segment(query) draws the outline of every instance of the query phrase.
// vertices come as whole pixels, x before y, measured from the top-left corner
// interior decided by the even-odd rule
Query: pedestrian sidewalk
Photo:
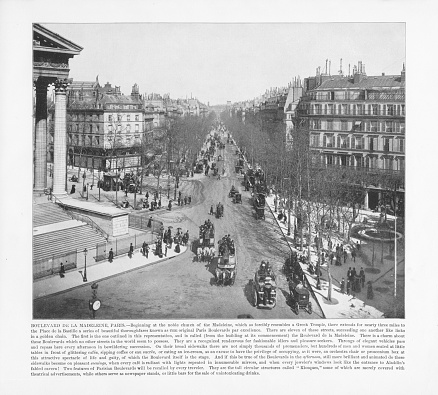
[[[309,273],[307,269],[307,264],[299,263],[302,269],[308,282],[312,288],[316,298],[324,314],[325,318],[383,318],[383,313],[375,308],[366,304],[366,302],[354,296],[341,293],[340,288],[332,282],[332,287],[331,302],[328,298],[329,283],[330,282],[320,277],[320,290],[317,289],[317,276]],[[283,235],[291,249],[301,255],[301,252],[294,247],[292,238],[287,236],[287,232],[288,226],[276,218],[274,211],[274,196],[269,196],[266,200],[267,203],[276,223],[282,231]],[[315,268],[318,260],[316,250],[311,245],[311,261]],[[320,268],[328,270],[327,277],[330,269],[327,263],[323,263]],[[334,239],[335,244],[342,241]]]
[[[128,255],[124,255],[117,257],[111,262],[106,260],[98,263],[87,265],[87,282],[83,282],[84,267],[77,268],[66,272],[64,278],[57,275],[37,280],[33,283],[33,299],[41,298],[50,295],[66,291],[75,288],[91,284],[98,281],[160,262],[170,259],[187,251],[188,246],[180,246],[181,250],[180,253],[175,253],[174,248],[168,250],[166,257],[160,258],[150,251],[148,259],[142,255],[139,250],[134,251],[133,257],[129,259]]]

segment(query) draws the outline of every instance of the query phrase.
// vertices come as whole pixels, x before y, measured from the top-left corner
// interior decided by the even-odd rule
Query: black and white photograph
[[[404,23],[350,23],[144,23],[64,24],[34,23],[33,28],[34,135],[33,220],[33,318],[38,319],[202,319],[405,318],[405,140],[406,28]],[[293,56],[285,56],[287,47],[293,48]],[[386,39],[375,45],[378,36]]]
[[[106,394],[159,392],[163,394],[221,394],[353,392],[357,394],[436,394],[438,315],[436,311],[434,229],[436,222],[435,152],[438,141],[433,125],[438,8],[434,1],[380,0],[310,0],[305,2],[246,0],[134,0],[0,1],[0,106],[2,117],[0,132],[0,394]]]

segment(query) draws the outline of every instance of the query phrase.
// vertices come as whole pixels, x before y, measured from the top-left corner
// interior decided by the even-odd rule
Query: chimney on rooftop
[[[405,65],[403,62],[403,68],[401,72],[401,82],[405,82]]]
[[[366,75],[363,67],[362,61],[359,61],[358,63],[358,67],[354,66],[353,71],[354,72],[353,81],[354,83],[358,83],[362,81]]]

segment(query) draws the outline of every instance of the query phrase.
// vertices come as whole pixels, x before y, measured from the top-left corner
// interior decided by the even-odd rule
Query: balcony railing
[[[395,111],[392,113],[388,113],[388,111],[378,110],[368,110],[368,109],[360,111],[352,111],[346,112],[342,111],[340,112],[335,109],[331,110],[327,109],[328,110],[322,109],[307,109],[301,108],[296,111],[302,115],[315,115],[335,117],[335,116],[348,117],[364,117],[362,116],[390,117],[388,118],[400,117],[405,118],[405,112],[396,113]]]
[[[321,102],[339,102],[362,101],[366,102],[373,101],[382,101],[389,102],[387,101],[401,102],[405,102],[405,93],[398,93],[376,92],[368,92],[366,98],[364,92],[362,92],[356,96],[353,95],[349,96],[334,96],[329,93],[316,96],[307,95],[302,97],[301,100],[308,102],[312,101]]]

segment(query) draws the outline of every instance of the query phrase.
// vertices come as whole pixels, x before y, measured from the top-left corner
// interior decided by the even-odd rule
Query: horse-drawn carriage
[[[237,192],[236,192],[233,197],[232,201],[234,202],[232,203],[238,203],[242,204],[242,197],[241,193]]]
[[[229,197],[234,197],[234,195],[238,192],[236,188],[235,189],[234,184],[231,188],[230,192],[229,193]]]
[[[219,246],[218,251],[218,259],[217,266],[215,270],[216,285],[233,285],[237,274],[237,256],[235,248],[234,243],[229,237],[229,235],[224,237],[218,242]]]
[[[224,213],[224,207],[221,203],[217,203],[219,204],[216,207],[216,218],[218,219],[222,217],[223,217]]]
[[[214,226],[209,220],[199,227],[199,243],[198,245],[202,247],[214,247],[215,243],[215,231]]]
[[[276,287],[275,275],[273,272],[272,268],[269,264],[262,261],[260,268],[256,271],[253,282],[253,303],[254,307],[274,308],[276,304],[276,300],[277,296]]]
[[[310,315],[312,312],[312,304],[310,300],[310,294],[309,290],[304,287],[301,282],[297,283],[291,280],[289,281],[290,301],[291,306],[297,316],[300,309],[305,309]]]
[[[198,163],[197,161],[196,167],[195,165],[194,173],[202,173],[203,171],[204,166],[202,162],[203,161],[199,161]]]
[[[255,193],[253,197],[253,205],[255,210],[255,214],[257,219],[265,219],[265,204],[266,200],[265,195],[264,193]]]

